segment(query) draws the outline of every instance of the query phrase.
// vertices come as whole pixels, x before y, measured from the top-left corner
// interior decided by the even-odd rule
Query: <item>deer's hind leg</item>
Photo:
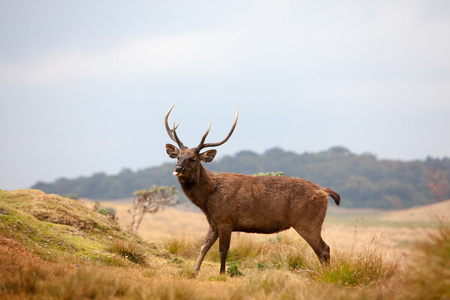
[[[330,248],[321,237],[321,226],[319,230],[311,230],[310,226],[303,226],[295,226],[294,228],[305,240],[311,247],[319,259],[320,262],[324,265],[328,265],[330,260]]]
[[[303,215],[303,217],[295,222],[292,227],[299,233],[311,247],[323,265],[328,265],[330,258],[330,248],[324,241],[321,236],[322,227],[325,217],[327,208],[328,200],[327,196],[320,194],[313,198],[304,209],[306,211],[311,213],[308,215]]]
[[[199,271],[203,260],[205,256],[210,249],[213,244],[215,243],[219,236],[217,231],[213,230],[210,226],[206,235],[202,246],[200,252],[199,256],[195,264],[194,269],[197,273]]]

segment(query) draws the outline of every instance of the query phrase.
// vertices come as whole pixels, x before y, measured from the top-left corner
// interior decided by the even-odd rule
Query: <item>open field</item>
[[[115,208],[119,217],[119,222],[93,209],[92,203],[67,199],[56,195],[49,195],[37,190],[0,191],[0,299],[450,299],[450,250],[449,201],[426,207],[394,212],[360,211],[331,208],[324,227],[323,237],[332,248],[330,267],[323,268],[310,248],[295,232],[289,231],[272,235],[234,234],[228,258],[228,275],[219,275],[219,256],[217,244],[210,250],[198,275],[192,271],[207,225],[202,213],[169,209],[145,217],[137,236],[126,230],[130,222],[129,204],[114,202],[100,203],[104,207]],[[448,221],[437,222],[436,216]]]
[[[344,251],[350,249],[355,249],[369,245],[375,246],[389,258],[400,259],[409,252],[412,245],[416,242],[424,238],[428,230],[432,230],[438,226],[440,220],[450,220],[450,200],[443,202],[421,207],[395,211],[384,211],[364,209],[348,209],[337,207],[331,202],[323,228],[323,238],[332,249]],[[206,233],[208,226],[206,219],[202,213],[171,208],[167,208],[155,214],[145,214],[137,234],[148,242],[157,242],[177,237],[186,237],[201,240]],[[131,223],[131,214],[127,211],[132,207],[132,203],[126,203],[108,201],[100,203],[102,207],[115,208],[121,226],[125,228]],[[257,241],[261,241],[274,239],[278,234],[269,235],[238,233],[241,238],[249,238]],[[284,233],[293,238],[301,239],[294,230],[291,229]],[[236,236],[237,232],[232,234]]]

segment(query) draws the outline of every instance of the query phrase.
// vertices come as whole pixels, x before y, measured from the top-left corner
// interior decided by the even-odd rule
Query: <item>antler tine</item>
[[[197,148],[200,150],[204,148],[211,147],[216,147],[221,145],[225,143],[231,136],[237,124],[238,118],[238,109],[236,109],[236,113],[234,122],[230,131],[225,139],[220,142],[216,143],[208,143],[204,144],[204,140],[205,140],[207,135],[209,132],[211,124],[211,122],[205,135],[204,135],[200,144]]]
[[[164,120],[166,130],[169,136],[173,141],[177,143],[180,148],[181,148],[184,146],[182,142],[181,142],[176,134],[176,131],[174,131],[178,128],[179,124],[176,127],[174,121],[173,128],[171,130],[168,124],[168,118],[170,113],[174,106],[173,104],[172,106],[166,114]]]
[[[206,138],[210,131],[211,126],[211,122],[210,120],[208,128],[205,134],[204,134],[200,143],[197,147],[198,150],[200,150],[205,147],[203,146]]]
[[[173,126],[172,132],[175,139],[175,140],[179,146],[180,148],[184,147],[183,143],[181,142],[176,133],[176,130],[180,124],[179,124],[175,126],[175,122],[174,121]]]

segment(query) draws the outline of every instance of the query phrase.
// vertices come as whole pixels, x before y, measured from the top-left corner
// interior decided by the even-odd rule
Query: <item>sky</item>
[[[168,121],[180,123],[177,133],[186,146],[195,148],[212,120],[208,142],[218,142],[226,136],[239,108],[239,119],[235,132],[228,142],[218,148],[216,159],[245,150],[262,153],[275,147],[298,153],[324,151],[334,146],[342,146],[357,154],[369,152],[382,159],[422,160],[429,156],[437,158],[450,157],[450,2],[446,0],[402,1],[151,1],[18,1],[0,1],[0,189],[28,188],[39,181],[50,182],[62,177],[74,178],[100,172],[115,174],[126,168],[134,171],[171,161],[165,151],[165,144],[172,142],[165,131],[163,119],[169,108],[175,104]]]

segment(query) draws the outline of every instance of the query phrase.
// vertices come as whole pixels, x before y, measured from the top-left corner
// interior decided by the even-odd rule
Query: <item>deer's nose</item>
[[[176,176],[181,176],[182,172],[183,172],[184,168],[183,166],[176,165],[174,169],[173,175]]]

